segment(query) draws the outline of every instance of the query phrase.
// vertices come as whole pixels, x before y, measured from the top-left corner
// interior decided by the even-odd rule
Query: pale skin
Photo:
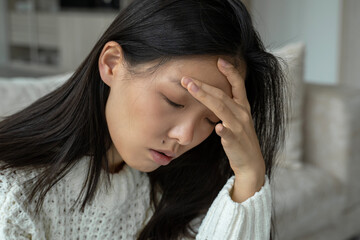
[[[183,87],[187,89],[191,94],[195,98],[211,110],[222,122],[216,125],[215,130],[217,134],[221,137],[221,142],[229,160],[231,167],[235,174],[235,181],[232,196],[233,201],[238,202],[242,202],[255,194],[263,186],[265,179],[265,166],[258,139],[254,127],[251,115],[250,105],[246,95],[245,82],[239,71],[231,64],[219,57],[218,66],[219,70],[225,75],[232,87],[232,97],[228,96],[221,89],[213,87],[199,80],[188,77],[184,77],[181,82]]]
[[[119,165],[123,162],[136,169],[146,172],[152,171],[161,166],[153,162],[147,149],[172,149],[177,157],[204,141],[214,129],[221,138],[221,142],[235,174],[235,183],[231,195],[233,200],[240,203],[252,196],[261,189],[265,180],[265,164],[253,124],[249,103],[246,94],[244,80],[245,68],[244,64],[239,67],[240,71],[231,64],[222,59],[233,60],[227,56],[198,57],[192,57],[171,62],[158,71],[158,75],[133,78],[129,81],[129,76],[124,64],[121,47],[115,42],[109,42],[104,47],[99,60],[99,67],[101,78],[110,88],[110,93],[106,109],[106,116],[113,145],[107,154],[112,162],[109,162],[110,170],[116,172]],[[169,105],[163,98],[163,94],[184,104],[186,106],[180,110]],[[182,85],[177,88],[169,79],[171,78],[176,80]],[[214,125],[208,123],[209,118],[212,122],[222,122]],[[166,144],[160,144],[162,139],[166,139]],[[179,92],[182,87],[188,91]],[[147,116],[145,122],[143,116]],[[123,106],[119,107],[120,102]]]

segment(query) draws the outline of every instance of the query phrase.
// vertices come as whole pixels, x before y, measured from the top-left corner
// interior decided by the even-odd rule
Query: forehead
[[[186,76],[194,78],[200,81],[223,90],[227,95],[232,96],[231,91],[231,86],[226,77],[226,76],[221,73],[217,66],[217,61],[219,57],[213,56],[198,56],[194,57],[187,57],[179,59],[175,59],[170,61],[166,64],[162,70],[172,79],[169,80],[180,83],[182,77]],[[231,59],[224,57],[227,60],[231,62]]]

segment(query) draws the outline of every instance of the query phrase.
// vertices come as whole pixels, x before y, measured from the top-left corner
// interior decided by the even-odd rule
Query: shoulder
[[[39,173],[36,171],[27,170],[11,169],[7,169],[5,170],[1,170],[0,173],[0,196],[6,195],[6,194],[10,192],[15,188],[21,188],[27,182],[32,180]]]
[[[0,171],[0,206],[4,206],[5,202],[10,199],[20,201],[27,199],[25,196],[27,183],[32,183],[32,180],[37,176],[38,172],[29,170],[7,169]]]
[[[10,170],[0,171],[0,239],[19,239],[23,236],[35,237],[33,239],[44,239],[40,233],[41,227],[37,223],[33,215],[29,211],[24,183],[25,182],[32,179],[37,174],[34,172],[19,170]]]
[[[9,197],[10,193],[14,197],[19,197],[25,195],[23,198],[26,200],[26,196],[28,196],[34,185],[41,175],[47,171],[46,168],[38,168],[34,169],[30,168],[18,169],[8,169],[0,171],[0,206],[5,197]],[[72,171],[69,171],[73,177],[70,182],[68,175],[70,174],[67,174],[53,185],[48,193],[53,194],[58,193],[59,188],[62,189],[69,185],[73,188],[77,187],[82,185],[82,181],[86,176],[86,172],[83,166],[79,164],[75,164],[75,166],[70,169]],[[80,182],[75,182],[76,179]]]
[[[24,203],[26,199],[25,194],[25,183],[32,177],[24,171],[11,169],[7,169],[0,172],[0,210],[1,220],[3,220],[11,215],[15,214],[17,211],[20,212],[20,209],[24,209]],[[14,215],[12,218],[14,219]]]

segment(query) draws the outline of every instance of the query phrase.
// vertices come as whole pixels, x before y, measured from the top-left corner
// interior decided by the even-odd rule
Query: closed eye
[[[172,101],[165,96],[163,94],[163,97],[167,103],[173,107],[178,108],[184,108],[184,105],[178,104]],[[206,118],[206,120],[209,124],[214,126],[218,123],[221,121],[219,121],[215,122],[210,120],[209,118]]]
[[[166,97],[164,95],[164,98],[168,104],[176,108],[184,108],[184,105],[181,105],[176,103],[172,101]]]

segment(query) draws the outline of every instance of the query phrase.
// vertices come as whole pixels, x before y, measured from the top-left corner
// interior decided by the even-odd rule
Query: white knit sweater
[[[150,184],[147,175],[126,165],[119,173],[111,174],[112,187],[106,192],[104,182],[100,183],[102,187],[91,204],[86,207],[84,212],[70,209],[78,195],[86,175],[88,160],[86,158],[81,161],[59,182],[50,190],[46,196],[44,204],[39,216],[35,216],[34,211],[35,204],[27,204],[25,191],[22,182],[34,176],[36,173],[27,173],[20,171],[9,171],[0,173],[0,239],[4,240],[17,239],[15,240],[30,239],[34,240],[51,239],[67,240],[76,239],[84,240],[93,239],[105,240],[112,239],[134,240],[138,234],[153,214],[153,210],[150,206],[149,201]],[[237,240],[241,239],[262,240],[269,239],[271,211],[271,193],[268,178],[260,191],[242,203],[233,202],[230,195],[234,180],[233,176],[227,182],[214,201],[205,217],[193,221],[193,225],[200,228],[196,239],[206,240]]]

